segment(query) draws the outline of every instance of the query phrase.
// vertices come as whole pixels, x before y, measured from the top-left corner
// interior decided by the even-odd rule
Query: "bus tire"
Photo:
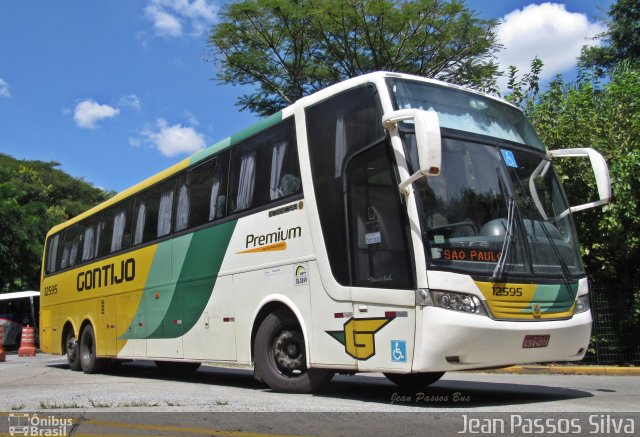
[[[162,372],[171,373],[176,372],[191,373],[197,371],[201,366],[201,362],[189,362],[167,361],[155,361],[156,367]]]
[[[88,374],[99,373],[103,371],[107,362],[105,359],[97,358],[96,351],[96,344],[94,331],[92,325],[87,325],[83,330],[80,339],[79,351],[81,367],[84,373]]]
[[[73,329],[69,329],[66,335],[65,344],[65,352],[67,360],[69,367],[72,371],[80,371],[81,369],[80,358],[78,348],[78,346]]]
[[[314,391],[333,377],[333,372],[325,369],[308,369],[306,362],[306,351],[303,334],[297,319],[288,311],[281,309],[268,315],[262,322],[257,332],[254,342],[255,366],[256,377],[264,382],[275,391],[289,393],[309,393]]]
[[[406,389],[423,388],[436,382],[443,376],[445,372],[425,372],[423,373],[410,373],[406,374],[394,373],[384,373],[384,376],[389,380],[395,384]]]

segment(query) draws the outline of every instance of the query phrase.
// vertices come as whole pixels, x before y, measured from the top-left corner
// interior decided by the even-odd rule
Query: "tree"
[[[579,61],[583,68],[594,68],[598,74],[609,71],[622,61],[637,63],[640,59],[640,2],[636,0],[619,0],[609,8],[608,30],[597,37],[605,44],[599,46],[583,47]]]
[[[220,22],[212,27],[208,43],[211,48],[211,59],[219,65],[218,81],[226,84],[259,85],[256,91],[240,97],[237,102],[240,107],[262,115],[268,115],[315,91],[342,80],[376,70],[397,71],[435,78],[495,93],[495,76],[499,73],[493,56],[499,48],[494,31],[497,21],[478,19],[462,0],[241,0],[228,3],[222,9]]]
[[[640,271],[636,265],[640,254],[640,133],[640,68],[623,59],[610,71],[606,82],[600,82],[601,72],[581,70],[575,83],[565,83],[559,76],[552,81],[545,92],[538,93],[537,76],[542,66],[533,62],[531,72],[518,79],[516,70],[511,69],[509,85],[514,92],[507,98],[524,109],[544,143],[551,149],[578,147],[592,147],[604,154],[608,162],[612,182],[613,202],[605,207],[579,212],[574,215],[580,238],[582,255],[586,270],[594,283],[612,292],[607,304],[616,315],[613,325],[619,337],[619,357],[630,362],[635,361],[633,344],[621,340],[631,333],[640,330]],[[596,193],[593,174],[587,161],[566,159],[555,161],[571,204],[583,203]],[[602,344],[606,347],[606,339]]]
[[[31,161],[17,160],[7,155],[0,154],[0,292],[28,289],[39,289],[39,279],[44,240],[47,231],[52,227],[108,198],[112,194],[96,188],[80,179],[76,179],[56,168],[60,164],[53,162]]]
[[[566,84],[559,78],[553,81],[546,92],[539,95],[538,103],[530,111],[529,116],[545,144],[551,149],[574,147],[593,147],[603,153],[609,164],[614,198],[614,202],[606,208],[576,214],[576,219],[583,244],[583,255],[589,271],[597,281],[640,282],[640,272],[637,268],[637,260],[640,255],[640,152],[640,72],[636,70],[618,71],[611,77],[611,81],[602,86],[586,77],[574,84]],[[565,186],[570,198],[584,199],[595,190],[591,173],[586,164],[564,160],[558,162],[563,172]]]

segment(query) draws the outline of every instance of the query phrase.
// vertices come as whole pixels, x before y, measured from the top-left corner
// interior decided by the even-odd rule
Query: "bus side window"
[[[385,132],[380,121],[382,116],[374,85],[365,85],[334,96],[306,109],[307,133],[312,172],[319,216],[332,273],[337,282],[343,285],[351,285],[348,256],[346,219],[345,217],[343,173],[345,164],[361,150],[384,140]]]
[[[80,245],[83,239],[83,227],[80,225],[74,225],[66,231],[65,236],[61,262],[60,265],[60,269],[62,269],[76,265],[80,260],[79,251],[81,250]]]
[[[172,178],[167,181],[152,187],[136,197],[134,245],[146,243],[167,235],[170,233],[173,213],[173,201],[174,195],[175,179]]]
[[[130,200],[125,200],[109,210],[105,215],[103,220],[104,224],[99,252],[99,256],[117,252],[121,250],[129,248],[131,244],[132,210],[133,202]]]
[[[231,155],[230,198],[230,212],[239,212],[250,208],[259,207],[288,196],[300,193],[302,190],[298,157],[295,139],[295,124],[290,120],[258,135],[233,150]]]
[[[223,153],[191,169],[179,178],[177,184],[177,197],[175,217],[175,231],[177,232],[202,225],[217,218],[223,217],[225,213],[226,189],[225,179],[227,172],[227,153]]]
[[[50,237],[47,243],[47,251],[46,262],[45,266],[47,275],[48,274],[55,272],[57,267],[58,263],[59,253],[58,248],[61,234],[57,234],[52,237]]]
[[[160,197],[160,201],[158,211],[158,223],[157,236],[158,238],[166,235],[171,232],[172,211],[173,205],[173,201],[174,191],[172,187],[161,193]]]
[[[218,161],[214,171],[213,179],[211,181],[208,202],[208,222],[226,216],[227,196],[227,183],[229,153],[224,153],[217,158]]]
[[[82,257],[82,262],[94,259],[98,256],[100,241],[103,237],[102,234],[103,228],[102,215],[96,216],[87,221],[84,221],[85,226],[83,238]]]
[[[232,205],[231,212],[240,212],[248,209],[254,206],[254,202],[256,171],[256,162],[257,154],[256,147],[252,144],[247,144],[240,147],[232,153],[231,163],[232,167],[232,178],[234,191],[231,197]]]
[[[189,188],[184,177],[179,179],[177,187],[177,200],[175,218],[175,231],[178,232],[187,228],[189,222],[190,208],[190,197]]]

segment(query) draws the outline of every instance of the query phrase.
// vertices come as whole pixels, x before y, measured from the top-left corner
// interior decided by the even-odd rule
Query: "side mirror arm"
[[[398,124],[400,121],[413,119],[415,130],[416,144],[420,166],[419,170],[399,184],[400,192],[406,195],[409,186],[415,181],[426,176],[436,176],[440,174],[441,162],[441,143],[440,126],[437,113],[433,111],[426,111],[415,109],[405,109],[391,112],[383,115],[382,120],[383,127],[389,131],[391,135],[398,135]]]

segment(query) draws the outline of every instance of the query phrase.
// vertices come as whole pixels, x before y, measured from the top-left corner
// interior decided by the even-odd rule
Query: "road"
[[[47,415],[82,418],[82,433],[91,434],[91,426],[107,426],[90,422],[108,420],[121,425],[135,423],[164,427],[153,432],[188,435],[211,434],[213,430],[238,433],[259,432],[269,435],[295,434],[302,435],[359,435],[367,425],[373,429],[409,435],[427,425],[432,429],[435,423],[442,428],[441,435],[455,435],[469,424],[469,418],[499,418],[507,415],[566,418],[575,417],[586,436],[602,423],[603,429],[612,418],[631,418],[640,428],[640,378],[631,376],[551,375],[519,375],[459,372],[446,374],[441,381],[422,391],[403,391],[378,374],[347,376],[338,375],[319,393],[308,395],[278,394],[253,379],[251,370],[205,366],[193,374],[162,375],[151,362],[126,363],[108,374],[90,375],[70,371],[61,357],[46,355],[26,359],[8,354],[6,363],[0,363],[0,409],[5,415],[29,412]],[[139,428],[136,432],[149,433],[151,428]],[[625,416],[620,412],[637,413]],[[104,434],[104,430],[92,434]]]

